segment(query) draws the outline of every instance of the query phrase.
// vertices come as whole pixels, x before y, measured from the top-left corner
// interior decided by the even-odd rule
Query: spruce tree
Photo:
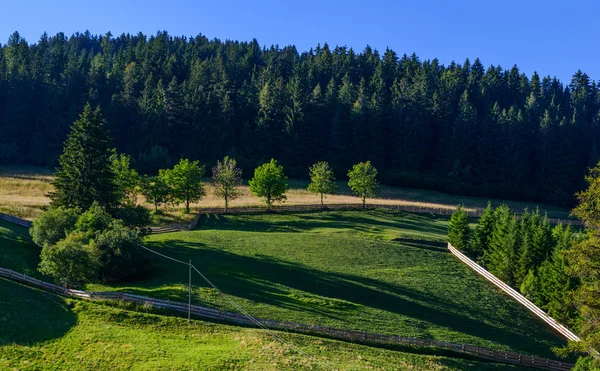
[[[488,202],[487,206],[483,212],[476,227],[473,235],[473,239],[471,247],[471,251],[474,257],[479,261],[484,256],[485,252],[489,250],[489,244],[494,228],[495,222],[493,209],[490,202]]]
[[[457,249],[463,252],[469,252],[471,232],[469,225],[469,219],[467,213],[461,205],[458,205],[456,209],[453,213],[449,222],[448,233],[447,239],[449,243]]]
[[[495,214],[495,218],[496,222],[490,243],[490,248],[484,256],[484,260],[489,271],[504,282],[510,285],[515,285],[515,268],[519,250],[520,240],[519,225],[516,217],[507,206],[503,205],[496,209]]]
[[[117,205],[119,200],[115,183],[115,175],[112,168],[111,157],[113,153],[110,146],[110,137],[99,107],[93,110],[88,103],[79,118],[71,127],[71,132],[65,142],[63,154],[59,158],[59,165],[53,184],[55,191],[49,195],[52,201],[52,206],[57,207],[61,206],[69,208],[77,207],[85,211],[95,202],[112,211]]]

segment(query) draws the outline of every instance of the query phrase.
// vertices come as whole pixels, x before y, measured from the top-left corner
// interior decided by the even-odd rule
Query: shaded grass
[[[0,316],[0,368],[24,370],[96,370],[100,369],[141,370],[238,370],[324,369],[353,370],[376,369],[421,370],[518,370],[523,368],[437,356],[418,355],[301,335],[277,333],[286,343],[275,340],[263,331],[196,321],[188,322],[182,319],[134,312],[81,301],[60,298],[16,283],[0,279],[0,302],[4,310]],[[29,307],[36,310],[22,310]]]

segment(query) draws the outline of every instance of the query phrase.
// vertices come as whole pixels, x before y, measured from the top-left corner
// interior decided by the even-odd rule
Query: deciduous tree
[[[215,195],[224,199],[225,203],[225,212],[228,211],[229,202],[236,199],[240,194],[239,190],[242,180],[241,176],[243,172],[237,166],[236,160],[227,156],[223,160],[217,162],[217,166],[213,167],[212,172],[213,174],[212,179]]]
[[[348,184],[353,193],[361,197],[363,210],[366,206],[366,198],[375,196],[378,188],[378,184],[376,177],[378,173],[376,169],[372,166],[370,161],[365,162],[361,162],[353,166],[353,167],[348,173],[349,180]]]
[[[253,178],[249,182],[250,190],[258,197],[264,198],[264,201],[267,206],[267,210],[271,210],[272,204],[274,202],[284,202],[287,198],[285,194],[287,190],[287,178],[283,171],[283,166],[279,165],[275,159],[271,159],[271,161],[262,165],[255,169]]]
[[[326,198],[328,194],[334,194],[337,190],[337,185],[333,171],[326,160],[312,165],[309,170],[309,174],[311,182],[308,186],[308,191],[315,193],[320,195],[321,208],[324,208],[324,198]]]
[[[186,206],[186,212],[189,213],[190,209],[189,207],[190,203],[199,201],[205,194],[204,183],[201,181],[205,171],[204,166],[200,166],[198,161],[191,161],[187,159],[181,159],[179,163],[175,165],[173,169],[162,170],[159,174],[170,188],[174,200],[180,202],[184,202]]]

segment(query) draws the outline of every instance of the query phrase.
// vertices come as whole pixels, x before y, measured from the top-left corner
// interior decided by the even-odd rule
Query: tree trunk
[[[321,209],[324,209],[323,199],[323,195],[321,192]]]
[[[188,213],[190,212],[189,205],[189,200],[186,200],[186,213],[190,214]]]
[[[366,207],[366,198],[364,195],[362,198],[362,209],[365,209]]]

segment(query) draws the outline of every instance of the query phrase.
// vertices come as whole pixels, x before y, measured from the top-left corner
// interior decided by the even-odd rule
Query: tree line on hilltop
[[[345,169],[368,158],[380,170],[382,182],[477,195],[528,198],[563,204],[574,203],[573,193],[583,188],[583,175],[600,157],[598,150],[600,96],[596,84],[585,73],[577,72],[567,86],[551,77],[527,76],[516,67],[484,66],[479,60],[443,65],[437,59],[421,61],[415,54],[399,56],[389,49],[382,53],[367,47],[360,54],[349,48],[323,45],[302,53],[293,46],[262,48],[256,40],[249,42],[210,40],[205,37],[171,37],[166,31],[151,35],[91,35],[88,31],[67,37],[61,33],[51,37],[45,34],[32,45],[15,32],[0,49],[0,162],[55,166],[70,126],[87,102],[102,108],[117,150],[130,156],[133,167],[144,174],[173,166],[181,157],[211,165],[226,155],[237,160],[245,174],[272,158],[278,159],[290,176],[305,177],[305,169],[318,161],[327,160],[333,169]],[[335,170],[337,177],[345,173]]]

